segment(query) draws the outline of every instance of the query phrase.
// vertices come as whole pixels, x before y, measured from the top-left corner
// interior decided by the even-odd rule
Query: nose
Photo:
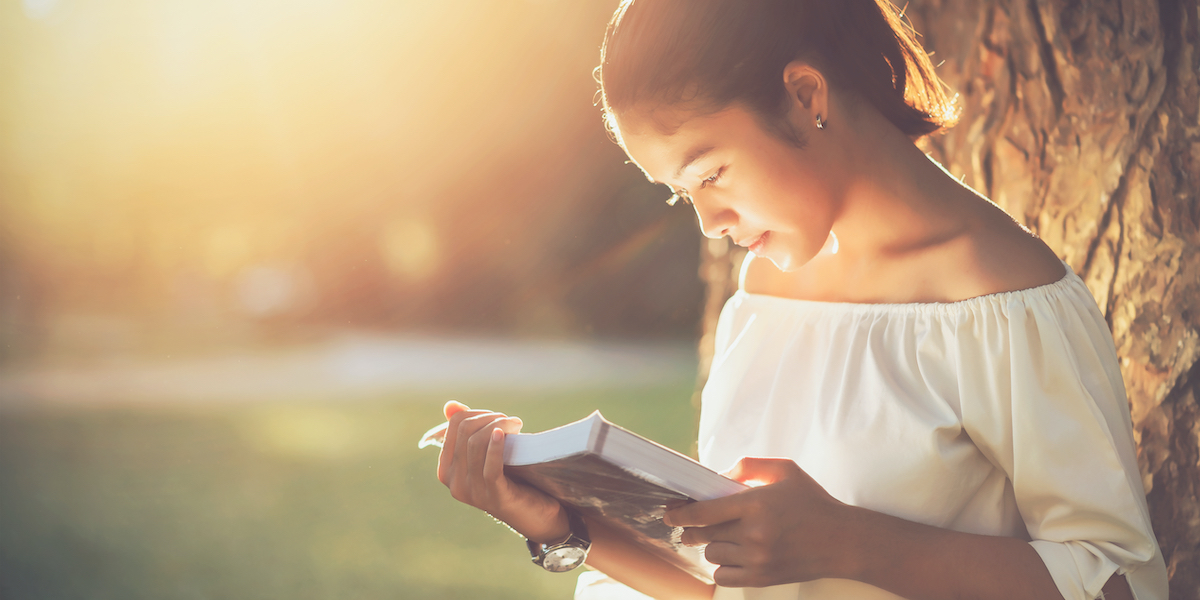
[[[727,235],[729,231],[737,222],[737,213],[727,208],[719,207],[710,207],[694,200],[693,204],[702,233],[708,238],[719,239]]]

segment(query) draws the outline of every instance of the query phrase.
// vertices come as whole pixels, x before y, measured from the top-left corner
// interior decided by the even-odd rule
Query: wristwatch
[[[585,523],[582,517],[570,509],[566,509],[570,532],[565,540],[551,544],[543,544],[526,539],[526,543],[532,557],[532,562],[551,572],[566,572],[576,568],[584,563],[590,546],[590,537]]]

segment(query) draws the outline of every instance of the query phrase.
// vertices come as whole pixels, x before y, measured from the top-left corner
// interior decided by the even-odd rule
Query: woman
[[[622,4],[609,26],[598,72],[608,127],[634,163],[695,209],[705,236],[729,238],[752,251],[738,291],[721,314],[714,365],[703,398],[699,445],[702,463],[765,484],[734,496],[677,508],[664,517],[718,566],[713,587],[647,557],[603,531],[593,531],[589,566],[657,598],[1166,598],[1166,572],[1150,524],[1136,463],[1128,408],[1109,332],[1085,286],[1044,244],[989,201],[953,178],[919,150],[913,141],[951,124],[954,110],[924,53],[887,0],[631,0]],[[572,530],[563,509],[552,499],[504,478],[501,465],[503,435],[519,430],[519,419],[451,403],[446,410],[451,426],[438,473],[457,499],[487,511],[536,543],[560,541]]]

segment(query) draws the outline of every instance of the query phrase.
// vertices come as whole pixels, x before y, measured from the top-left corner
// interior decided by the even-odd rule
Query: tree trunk
[[[717,320],[725,302],[738,288],[738,280],[741,264],[747,253],[746,250],[730,242],[729,238],[724,237],[720,239],[703,239],[701,243],[701,261],[699,275],[706,285],[706,293],[702,316],[702,328],[699,346],[699,362],[697,386],[693,398],[693,404],[699,408],[699,393],[707,379],[713,358]]]
[[[1200,313],[1200,208],[1195,201],[1200,177],[1200,0],[912,0],[907,11],[948,85],[961,95],[961,124],[927,143],[927,150],[954,174],[984,193],[1045,240],[1086,281],[1112,329],[1130,401],[1141,468],[1154,524],[1170,575],[1173,600],[1200,600]],[[726,245],[705,242],[702,275],[710,285],[701,350],[704,378],[712,351],[711,336],[721,303],[736,288],[736,258]]]

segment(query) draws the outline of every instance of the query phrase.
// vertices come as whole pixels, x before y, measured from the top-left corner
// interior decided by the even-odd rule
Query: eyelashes
[[[678,202],[683,202],[688,205],[692,205],[693,201],[689,193],[686,189],[680,188],[673,193],[665,202],[670,206],[675,206]],[[725,167],[721,167],[718,171],[709,177],[701,181],[699,189],[704,189],[718,182],[723,174]]]
[[[700,189],[704,189],[710,185],[715,184],[721,177],[724,170],[724,166],[711,176],[703,180],[700,185]]]

